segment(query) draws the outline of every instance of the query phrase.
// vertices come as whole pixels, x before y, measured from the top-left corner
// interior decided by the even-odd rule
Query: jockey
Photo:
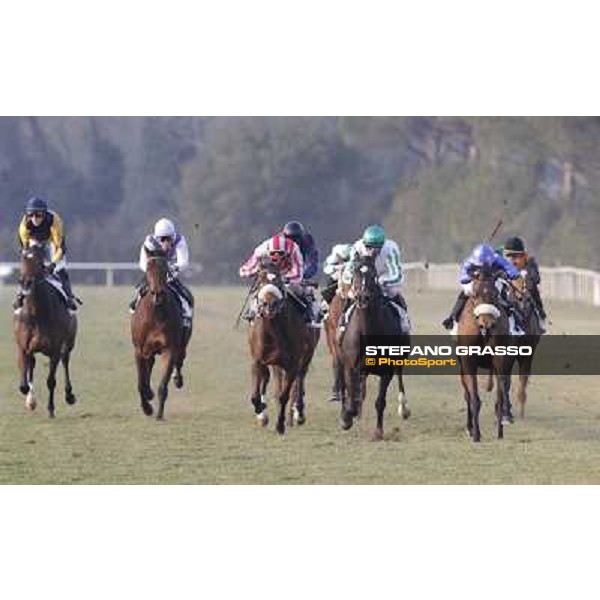
[[[169,286],[177,293],[181,306],[184,327],[190,328],[192,322],[194,301],[190,292],[177,277],[189,266],[189,252],[186,240],[184,236],[176,232],[173,222],[165,218],[161,218],[155,225],[153,234],[147,236],[141,246],[139,262],[140,269],[145,273],[147,269],[148,256],[147,251],[153,251],[162,250],[166,255],[169,266]],[[138,302],[147,292],[147,284],[145,279],[136,287],[136,296],[130,305],[130,311],[134,312]]]
[[[282,232],[286,237],[291,239],[299,246],[303,261],[303,291],[306,301],[310,303],[312,320],[313,326],[318,326],[318,323],[323,319],[323,314],[319,305],[315,298],[315,289],[316,285],[312,280],[317,275],[319,267],[319,253],[313,236],[304,225],[297,221],[290,221],[284,227]]]
[[[300,223],[296,221],[290,221],[283,227],[282,234],[291,239],[299,246],[303,260],[303,279],[308,280],[313,279],[318,272],[319,262],[319,253],[314,239],[311,233]]]
[[[326,304],[330,304],[337,291],[339,281],[346,264],[350,260],[352,244],[335,244],[325,261],[323,271],[326,276],[326,284],[322,292],[322,296]]]
[[[255,248],[252,254],[240,268],[239,273],[241,278],[253,277],[259,270],[261,261],[265,256],[281,265],[281,274],[289,287],[289,291],[304,304],[304,294],[302,286],[304,270],[304,261],[300,247],[296,241],[282,231],[274,236],[265,240]],[[256,314],[256,298],[253,298],[253,302],[244,315],[244,319],[252,321]],[[312,320],[312,316],[305,311],[305,319],[308,315],[308,320]]]
[[[538,264],[534,257],[530,256],[527,251],[525,244],[522,238],[516,237],[511,237],[504,243],[504,255],[520,272],[525,281],[526,287],[533,301],[539,316],[539,320],[540,328],[545,332],[547,328],[546,323],[546,313],[544,309],[539,289],[541,281]]]
[[[49,273],[53,273],[60,281],[67,297],[68,308],[72,311],[76,311],[77,309],[66,267],[66,249],[63,222],[58,213],[49,210],[46,201],[38,197],[32,197],[27,201],[24,215],[19,225],[18,238],[22,248],[27,248],[32,241],[43,244],[46,250],[46,267]],[[24,296],[22,289],[19,289],[14,305],[15,310],[22,308]]]
[[[460,271],[460,282],[462,289],[454,306],[451,313],[442,323],[446,329],[451,330],[458,322],[463,309],[468,299],[473,293],[473,278],[475,273],[485,266],[491,267],[494,270],[504,272],[509,279],[514,281],[521,278],[520,272],[502,256],[498,253],[487,243],[483,243],[476,246],[468,258],[462,263]],[[505,305],[504,308],[519,321],[519,316],[516,310],[511,305]]]
[[[397,307],[401,322],[402,330],[407,333],[410,329],[410,322],[408,318],[408,308],[400,290],[403,279],[400,251],[397,242],[386,238],[384,228],[378,225],[371,225],[366,228],[361,239],[354,243],[350,251],[350,258],[346,263],[342,273],[342,282],[346,285],[350,285],[353,277],[356,256],[370,256],[375,257],[375,265],[378,275],[378,282],[383,294],[393,305]]]

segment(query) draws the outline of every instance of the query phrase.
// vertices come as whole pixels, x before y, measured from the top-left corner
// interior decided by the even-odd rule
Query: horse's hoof
[[[340,420],[340,425],[342,429],[342,430],[346,431],[352,428],[353,424],[353,419],[348,417],[341,417]]]
[[[36,409],[37,405],[36,397],[35,396],[32,392],[28,392],[27,397],[25,402],[25,406],[28,410],[33,411]]]
[[[381,441],[383,441],[384,437],[383,430],[380,429],[376,429],[373,434],[371,440],[372,441],[376,442]]]
[[[276,427],[276,431],[279,436],[283,436],[285,433],[285,424],[283,423],[278,423]]]
[[[407,409],[401,409],[400,414],[403,420],[407,420],[410,418],[411,414],[411,413],[410,409],[406,408]]]
[[[174,384],[177,389],[181,389],[183,387],[184,383],[183,376],[180,374],[174,376]]]
[[[472,437],[472,441],[476,443],[480,443],[481,439],[481,438],[480,434],[473,434]]]
[[[511,415],[504,415],[502,418],[502,425],[510,425],[514,423],[514,417]]]
[[[29,386],[25,386],[21,385],[19,386],[19,390],[22,395],[26,395],[28,394],[30,390]]]
[[[264,411],[256,416],[257,421],[259,425],[263,428],[267,427],[269,423],[269,419],[268,414]]]
[[[153,407],[148,403],[146,402],[141,405],[143,411],[146,416],[152,416],[153,412]]]
[[[55,416],[54,412],[50,412],[49,411],[48,416],[50,419],[54,419],[55,417]]]
[[[68,394],[67,394],[65,398],[66,403],[70,405],[74,405],[75,404],[77,400],[75,395],[72,393]]]
[[[156,420],[160,422],[164,422],[165,420],[164,416],[162,415],[157,415],[156,418]]]
[[[292,412],[292,425],[299,426],[304,424],[305,420],[304,415],[300,413],[300,412],[295,406]]]

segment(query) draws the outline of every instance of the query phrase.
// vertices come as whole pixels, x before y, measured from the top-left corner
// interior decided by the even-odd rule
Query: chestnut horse
[[[269,368],[273,369],[277,383],[277,390],[279,409],[276,430],[281,436],[285,433],[286,415],[286,408],[291,395],[293,400],[288,424],[303,424],[305,420],[304,408],[304,379],[312,358],[319,334],[310,328],[305,321],[301,308],[286,290],[280,272],[280,264],[263,259],[258,273],[255,288],[257,296],[257,313],[249,328],[248,339],[251,357],[252,390],[250,400],[253,405],[258,422],[265,427],[268,423],[267,405],[265,401],[265,393],[270,374]]]
[[[166,255],[161,251],[146,251],[148,259],[146,277],[149,292],[141,298],[131,319],[131,331],[138,377],[138,388],[143,412],[148,416],[153,415],[153,408],[150,402],[155,396],[151,386],[151,377],[156,355],[162,355],[163,372],[158,389],[159,405],[157,415],[158,420],[164,419],[164,409],[168,394],[168,384],[175,370],[174,382],[177,388],[183,387],[183,377],[181,372],[186,355],[186,348],[191,336],[191,328],[184,328],[180,304],[176,293],[168,284],[169,269]]]
[[[77,317],[70,313],[66,304],[60,293],[47,279],[48,275],[44,267],[45,250],[43,245],[34,243],[22,250],[21,279],[24,296],[23,308],[14,316],[14,330],[17,347],[17,358],[21,381],[19,388],[22,394],[27,396],[26,407],[33,411],[36,406],[36,398],[33,385],[36,353],[42,353],[50,358],[47,385],[49,393],[48,406],[48,414],[51,419],[55,416],[54,394],[58,363],[62,361],[65,378],[65,401],[70,405],[75,404],[76,398],[73,392],[69,369],[70,355],[75,343],[77,328]]]
[[[461,314],[458,326],[458,345],[482,348],[506,344],[510,338],[508,316],[499,301],[499,293],[496,283],[496,274],[485,268],[473,275],[473,294],[468,300]],[[498,440],[503,438],[503,424],[510,421],[510,374],[512,366],[511,357],[469,354],[460,356],[460,378],[464,393],[464,398],[467,404],[467,431],[474,442],[480,442],[481,436],[479,418],[481,402],[478,390],[477,368],[490,369],[496,379],[497,389],[497,397],[495,407]]]

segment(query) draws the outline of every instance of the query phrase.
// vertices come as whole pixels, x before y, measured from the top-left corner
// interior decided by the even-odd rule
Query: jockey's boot
[[[70,281],[69,275],[65,269],[61,269],[60,271],[56,272],[56,274],[59,278],[67,296],[67,303],[69,310],[74,312],[77,311],[77,305],[75,301]]]
[[[532,298],[539,317],[538,321],[542,332],[546,332],[547,328],[546,320],[547,316],[546,312],[543,306],[543,304],[539,290],[537,286],[534,286],[530,291],[531,296]]]
[[[453,328],[454,322],[458,322],[463,309],[466,304],[468,297],[461,291],[452,310],[450,314],[442,323],[445,329],[450,330]]]
[[[13,308],[16,312],[23,308],[24,300],[25,296],[21,288],[17,291],[17,295],[13,303]]]
[[[402,314],[398,316],[400,316],[400,328],[403,333],[410,333],[411,327],[410,320],[408,316],[408,308],[405,300],[399,292],[396,296],[389,298],[389,301],[398,306],[402,309]]]
[[[338,346],[342,343],[346,328],[346,314],[349,308],[351,303],[351,299],[345,298],[344,302],[340,316],[338,321],[336,333],[336,339]]]
[[[147,286],[145,279],[137,285],[135,289],[135,295],[133,299],[129,305],[129,309],[131,314],[135,313],[135,311],[140,300],[147,292]]]
[[[257,311],[257,301],[256,297],[252,297],[250,302],[244,311],[242,315],[242,319],[251,323],[253,322],[256,317]]]
[[[325,299],[322,299],[320,306],[320,310],[322,317],[322,321],[324,321],[328,318],[329,312],[329,305]]]

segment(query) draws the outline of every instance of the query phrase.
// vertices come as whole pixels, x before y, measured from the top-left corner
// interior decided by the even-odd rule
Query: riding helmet
[[[305,228],[300,222],[296,221],[291,221],[286,223],[283,229],[283,233],[286,237],[290,238],[297,243],[300,243],[303,238],[305,234]]]
[[[526,251],[526,247],[524,242],[522,238],[516,237],[512,237],[505,241],[504,248],[505,255],[518,254],[524,253]]]
[[[488,244],[484,243],[476,246],[472,253],[471,260],[476,266],[480,267],[486,265],[492,265],[496,257],[496,253],[492,247]]]
[[[47,202],[43,199],[39,197],[33,196],[27,201],[26,206],[26,214],[32,214],[37,212],[41,212],[45,213],[48,211],[48,207]]]
[[[158,238],[167,237],[171,237],[171,238],[175,236],[175,228],[173,223],[169,219],[163,218],[155,223],[154,235]]]
[[[362,239],[364,244],[367,246],[379,248],[383,247],[385,240],[385,233],[383,227],[376,225],[371,225],[365,229]]]

